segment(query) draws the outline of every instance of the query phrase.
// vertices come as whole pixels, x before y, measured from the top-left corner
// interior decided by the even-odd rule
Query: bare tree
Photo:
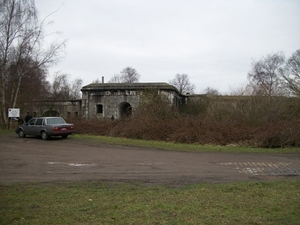
[[[124,83],[122,82],[121,81],[121,76],[117,74],[115,74],[109,81],[109,83]]]
[[[208,87],[204,90],[205,94],[207,94],[209,96],[215,96],[219,95],[219,94],[218,90],[210,87]]]
[[[134,83],[139,82],[140,75],[134,68],[130,67],[127,67],[123,69],[120,74],[116,74],[108,81],[111,83]]]
[[[43,100],[49,96],[49,83],[46,79],[47,75],[46,71],[41,67],[34,70],[29,69],[34,62],[31,62],[31,60],[22,60],[22,67],[28,68],[28,72],[24,74],[21,84],[18,83],[19,78],[17,75],[17,71],[20,65],[10,64],[7,70],[7,81],[5,84],[4,91],[6,95],[6,103],[8,106],[12,106],[15,99],[16,88],[17,89],[19,84],[19,94],[17,100],[16,107],[20,108],[22,113],[30,111],[38,104],[37,101]]]
[[[48,49],[43,48],[43,41],[46,36],[43,31],[46,25],[44,20],[40,23],[37,16],[37,12],[35,7],[34,0],[23,1],[17,0],[0,0],[0,78],[1,100],[2,101],[1,108],[2,121],[6,124],[7,122],[7,116],[6,112],[8,107],[15,107],[20,89],[24,76],[40,68],[44,69],[48,66],[57,61],[60,54],[65,44],[65,41],[51,44]],[[9,69],[12,64],[16,67],[15,79],[16,85],[14,90],[9,98],[6,87],[8,83],[10,74]],[[12,98],[12,103],[7,100]]]
[[[251,86],[252,85],[247,84],[245,85],[244,85],[237,87],[231,88],[229,95],[236,96],[249,96],[253,94],[253,90]]]
[[[51,98],[54,100],[61,100],[70,99],[71,97],[71,87],[68,80],[68,75],[66,74],[59,74],[57,73],[54,77],[53,82],[51,88]]]
[[[81,98],[81,89],[83,84],[83,80],[79,78],[78,78],[74,80],[71,85],[71,95],[70,93],[71,98],[76,99]]]
[[[186,93],[194,93],[195,85],[190,83],[189,78],[187,74],[176,74],[175,78],[173,80],[169,81],[169,83],[176,87],[181,94]]]
[[[81,97],[80,91],[83,83],[82,79],[78,78],[73,81],[69,82],[69,75],[67,74],[61,74],[57,73],[54,77],[50,92],[51,98],[51,99],[56,100],[76,99]]]
[[[257,94],[270,96],[277,95],[282,95],[283,93],[281,74],[284,69],[285,58],[283,53],[277,53],[275,54],[270,54],[263,58],[259,61],[255,62],[254,60],[252,63],[252,70],[248,74],[248,78],[250,82],[253,86],[253,88],[256,93]]]
[[[291,90],[294,95],[299,96],[300,96],[300,49],[299,49],[290,57],[286,63],[285,70],[282,74],[285,81],[286,81],[287,87]]]
[[[92,83],[102,83],[102,79],[101,81],[98,77],[97,79],[92,81]]]
[[[124,83],[135,83],[139,81],[140,76],[134,68],[130,67],[128,67],[124,68],[121,72],[121,81]]]

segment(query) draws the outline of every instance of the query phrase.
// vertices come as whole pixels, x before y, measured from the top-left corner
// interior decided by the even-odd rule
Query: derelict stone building
[[[173,86],[167,83],[92,83],[82,87],[81,91],[83,95],[81,99],[52,100],[36,101],[29,101],[25,103],[19,103],[18,107],[21,108],[22,113],[30,112],[32,116],[61,116],[65,118],[72,117],[81,117],[89,119],[96,118],[105,118],[109,119],[113,116],[115,120],[131,114],[139,107],[143,95],[150,91],[154,91],[158,94],[171,106],[175,107],[180,110],[185,106],[185,110],[189,110],[188,106],[190,105],[195,112],[195,107],[200,110],[208,106],[208,104],[229,104],[234,108],[243,106],[248,98],[236,98],[232,96],[214,97],[209,97],[205,95],[185,94],[187,95],[182,94]]]
[[[52,100],[46,99],[48,100],[30,101],[31,100],[24,102],[18,102],[17,108],[21,108],[21,114],[26,115],[27,111],[28,112],[34,117],[39,116],[60,116],[65,118],[72,117],[77,117],[82,115],[81,103],[81,99],[74,99],[56,100]]]
[[[169,104],[178,108],[182,105],[183,97],[175,87],[169,84],[165,83],[92,83],[81,88],[82,94],[82,101],[81,105],[82,111],[82,116],[88,118],[111,118],[112,116],[117,119],[130,114],[138,107],[141,99],[141,95],[148,90],[154,90],[166,100]]]

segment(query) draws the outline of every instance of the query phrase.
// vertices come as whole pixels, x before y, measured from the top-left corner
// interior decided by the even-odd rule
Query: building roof
[[[180,92],[175,87],[169,84],[164,82],[159,82],[161,83],[92,83],[88,85],[82,87],[81,91],[91,91],[102,90],[106,91],[113,90],[139,90],[150,89],[171,90],[176,92]]]

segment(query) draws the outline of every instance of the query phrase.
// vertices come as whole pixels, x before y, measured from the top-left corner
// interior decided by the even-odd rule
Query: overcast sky
[[[63,59],[56,65],[50,69],[49,81],[55,72],[70,74],[70,81],[80,77],[86,85],[103,76],[106,82],[116,74],[126,67],[134,67],[141,76],[139,82],[168,82],[174,78],[176,74],[187,73],[191,81],[196,87],[195,93],[202,93],[208,87],[216,89],[223,94],[229,94],[232,90],[247,84],[247,75],[251,68],[252,59],[256,61],[269,54],[282,51],[287,58],[300,47],[300,0],[160,0],[36,0],[36,7],[39,12],[40,20],[51,14],[48,20],[55,22],[47,28],[47,32],[61,31],[61,38],[67,40],[66,53]]]

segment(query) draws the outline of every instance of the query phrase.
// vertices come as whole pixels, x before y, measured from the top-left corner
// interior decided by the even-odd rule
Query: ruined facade
[[[92,83],[81,88],[82,94],[82,100],[81,104],[82,110],[82,116],[88,118],[115,118],[117,119],[130,114],[138,107],[140,103],[141,97],[146,91],[151,90],[157,91],[159,95],[161,95],[169,104],[178,108],[182,105],[183,97],[174,86],[166,83]]]
[[[146,92],[153,91],[161,96],[169,105],[180,109],[183,104],[187,104],[187,100],[188,96],[180,94],[178,90],[173,86],[167,83],[92,83],[83,87],[82,88],[82,99],[51,100],[19,102],[17,108],[21,108],[21,112],[24,116],[28,112],[33,116],[60,116],[66,119],[72,117],[81,117],[89,119],[96,118],[105,118],[109,119],[113,118],[118,119],[131,114],[138,108],[142,97]]]
[[[29,112],[33,117],[40,116],[60,116],[64,118],[81,116],[82,114],[81,104],[82,100],[80,99],[68,99],[64,100],[50,100],[36,101],[18,102],[17,108],[20,108],[21,112],[24,116]]]

